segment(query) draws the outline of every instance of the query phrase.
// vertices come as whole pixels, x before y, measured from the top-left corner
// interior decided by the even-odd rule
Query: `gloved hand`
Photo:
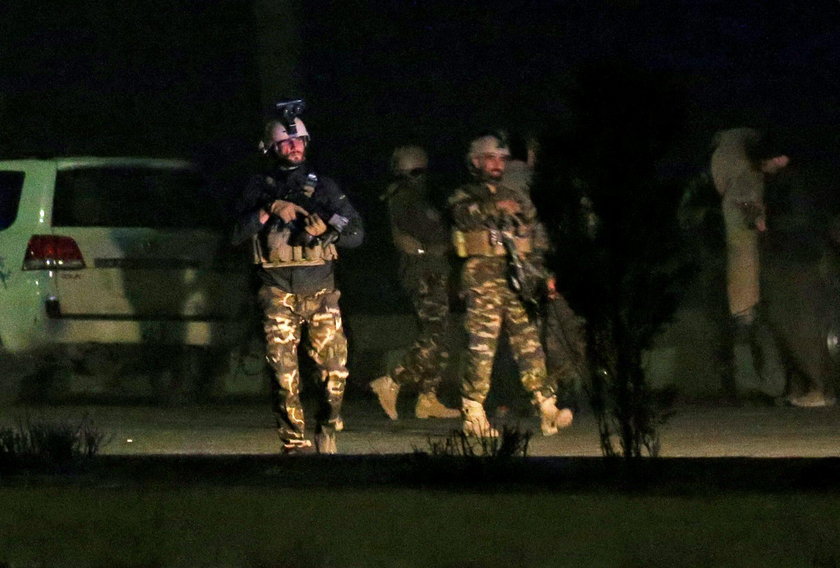
[[[304,228],[307,233],[315,237],[323,235],[328,230],[327,224],[316,214],[306,216],[305,221],[305,226]]]
[[[308,212],[303,208],[291,202],[277,199],[269,205],[268,211],[282,220],[287,223],[294,221],[298,214],[308,215]]]

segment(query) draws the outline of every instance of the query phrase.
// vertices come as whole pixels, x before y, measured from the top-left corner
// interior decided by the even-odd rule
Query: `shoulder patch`
[[[318,183],[318,175],[311,171],[308,175],[303,187],[303,191],[307,198],[311,198],[315,190]]]

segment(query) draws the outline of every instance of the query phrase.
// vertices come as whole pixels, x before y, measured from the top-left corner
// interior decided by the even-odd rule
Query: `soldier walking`
[[[520,273],[511,279],[511,261],[523,257],[533,266],[542,267],[542,254],[548,244],[536,242],[534,238],[537,221],[536,211],[528,196],[500,184],[510,153],[503,136],[497,133],[489,133],[476,138],[471,142],[467,156],[467,163],[474,181],[455,190],[450,199],[450,210],[454,225],[453,236],[457,255],[466,258],[462,272],[462,284],[466,302],[466,326],[468,334],[468,363],[461,387],[463,432],[468,435],[483,437],[499,435],[487,419],[483,404],[490,389],[491,375],[499,337],[503,326],[507,331],[523,384],[540,415],[542,434],[551,435],[572,423],[573,415],[570,409],[557,407],[556,391],[547,376],[544,352],[536,326],[529,318],[522,294],[525,284]],[[553,290],[553,281],[543,283]]]
[[[402,146],[394,151],[391,162],[391,169],[395,179],[380,198],[387,201],[393,241],[400,255],[400,279],[402,287],[410,297],[419,326],[420,332],[400,363],[390,373],[371,382],[369,386],[376,395],[381,406],[391,420],[398,419],[397,400],[401,387],[409,385],[417,386],[419,393],[415,407],[415,415],[419,418],[456,418],[461,415],[458,410],[445,407],[438,399],[437,393],[448,358],[448,352],[445,344],[449,315],[448,278],[450,271],[448,234],[440,212],[430,204],[428,193],[427,174],[428,158],[426,152],[418,146]]]
[[[339,248],[354,248],[363,241],[363,227],[359,215],[332,179],[319,176],[305,160],[310,138],[304,122],[296,116],[302,109],[302,101],[278,104],[280,118],[267,122],[262,147],[271,164],[268,171],[251,179],[239,202],[237,223],[233,240],[235,244],[252,238],[257,273],[261,286],[257,298],[264,315],[263,321],[267,347],[267,360],[276,377],[272,385],[272,404],[283,454],[306,452],[313,445],[305,436],[304,410],[301,404],[297,349],[301,339],[303,325],[307,326],[307,351],[319,370],[321,404],[316,416],[316,450],[321,453],[336,453],[335,431],[340,428],[340,413],[347,376],[347,343],[338,302],[341,293],[335,287],[334,268]]]

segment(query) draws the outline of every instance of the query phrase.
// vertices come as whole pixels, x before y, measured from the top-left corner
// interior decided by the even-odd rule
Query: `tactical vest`
[[[452,233],[452,240],[457,256],[463,258],[474,256],[505,256],[507,253],[502,240],[500,231],[495,229],[485,229],[470,231],[462,231],[455,228]],[[533,252],[533,239],[532,235],[520,236],[514,234],[513,239],[517,253],[526,254]]]
[[[279,230],[271,230],[265,235],[257,235],[252,239],[255,264],[259,264],[264,268],[273,268],[322,265],[339,257],[336,247],[333,243],[326,246],[316,245],[312,247],[294,246],[287,243],[292,232],[287,228]]]
[[[254,263],[259,264],[264,268],[273,268],[322,265],[338,258],[337,247],[332,243],[326,246],[316,245],[312,247],[293,246],[288,243],[292,232],[288,227],[278,228],[274,227],[265,234],[257,234],[252,238]],[[318,175],[311,171],[307,176],[302,189],[307,198],[311,197],[315,191],[318,183]],[[266,183],[272,186],[276,185],[274,179],[266,176]]]

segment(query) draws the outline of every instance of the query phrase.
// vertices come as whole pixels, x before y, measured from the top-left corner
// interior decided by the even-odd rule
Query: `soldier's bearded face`
[[[277,151],[281,158],[293,165],[299,165],[305,160],[305,150],[306,146],[305,141],[301,138],[290,138],[277,142]]]
[[[505,171],[507,160],[507,156],[494,153],[482,153],[472,158],[472,162],[482,179],[486,181],[500,181]]]

